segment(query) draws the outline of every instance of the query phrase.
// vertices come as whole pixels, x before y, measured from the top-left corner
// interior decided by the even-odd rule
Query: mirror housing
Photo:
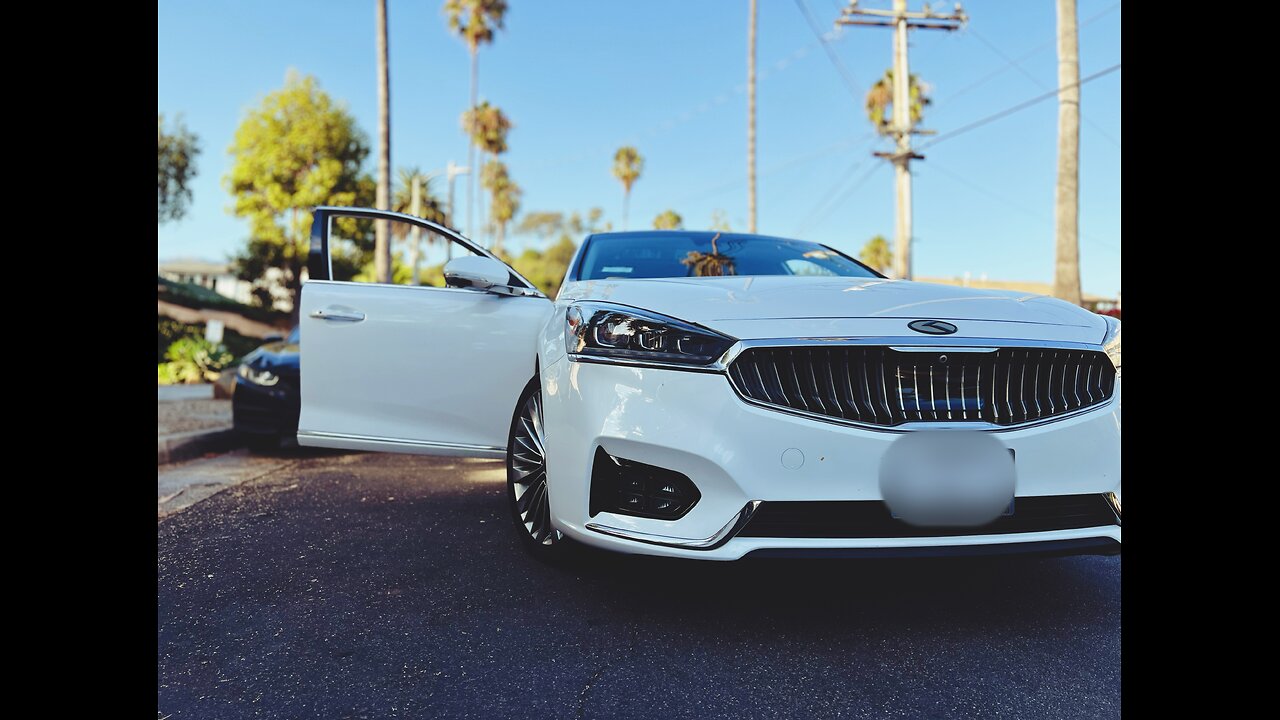
[[[443,272],[447,287],[464,288],[486,291],[495,291],[508,288],[510,281],[510,272],[504,264],[492,258],[481,256],[468,256],[451,259],[445,266]]]

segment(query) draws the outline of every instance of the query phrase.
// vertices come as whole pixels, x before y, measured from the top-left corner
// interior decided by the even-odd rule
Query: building
[[[252,292],[254,283],[237,278],[234,265],[230,263],[221,263],[195,259],[177,259],[158,262],[158,274],[167,280],[194,284],[212,290],[225,297],[243,304],[253,304]],[[292,309],[291,297],[281,281],[283,273],[279,268],[269,268],[265,275],[272,293],[274,309],[289,313]]]
[[[225,297],[244,304],[251,303],[252,284],[237,277],[232,264],[212,262],[193,259],[178,259],[158,262],[158,274],[168,280],[193,284],[212,290]]]

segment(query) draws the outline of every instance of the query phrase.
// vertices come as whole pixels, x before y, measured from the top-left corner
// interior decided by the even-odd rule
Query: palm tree
[[[1059,60],[1058,75],[1059,93],[1058,144],[1058,157],[1055,211],[1055,268],[1053,296],[1080,305],[1081,299],[1078,237],[1079,130],[1080,116],[1078,37],[1075,0],[1057,0],[1057,44]]]
[[[865,105],[869,120],[880,134],[888,134],[892,129],[893,70],[885,70],[884,76],[875,82],[867,93]],[[911,100],[910,119],[913,127],[921,121],[924,108],[933,102],[927,94],[930,90],[928,85],[920,82],[918,75],[912,73],[909,77],[909,92]]]
[[[655,229],[681,229],[683,226],[683,217],[673,210],[668,209],[654,218],[653,225]]]
[[[689,267],[691,276],[700,277],[735,275],[736,271],[734,260],[730,256],[719,253],[717,243],[721,233],[717,232],[711,241],[712,249],[711,253],[703,253],[699,251],[690,251],[681,263]]]
[[[507,133],[514,126],[501,110],[485,101],[471,110],[463,114],[463,127],[471,137],[473,146],[481,150],[482,173],[489,163],[485,160],[485,155],[495,158],[507,150]],[[482,217],[484,212],[482,206],[480,210]],[[482,203],[483,196],[478,198]]]
[[[376,0],[379,131],[378,177],[376,195],[376,207],[381,210],[389,209],[391,192],[390,185],[390,116],[387,17],[387,0]],[[375,224],[375,269],[377,281],[381,283],[392,283],[392,267],[390,247],[389,221],[379,219]]]
[[[623,230],[627,230],[627,220],[630,192],[633,185],[640,176],[643,169],[644,160],[633,146],[625,146],[618,149],[614,157],[614,162],[612,170],[614,176],[622,183],[624,190],[623,217]]]
[[[470,136],[473,146],[492,155],[504,154],[508,148],[507,135],[513,124],[501,109],[485,101],[463,114],[462,119],[463,130]]]
[[[478,49],[481,44],[492,43],[495,35],[495,29],[503,29],[507,5],[506,0],[446,0],[443,9],[448,17],[448,26],[466,43],[470,56],[470,101],[467,108],[477,107],[478,79]],[[469,166],[472,170],[468,186],[468,233],[474,233],[473,198],[477,174],[476,169],[475,149],[473,145],[469,149]]]
[[[492,225],[497,233],[493,248],[495,254],[501,251],[507,226],[519,210],[522,191],[520,187],[511,180],[506,165],[496,159],[485,164],[482,173],[481,185],[491,193],[490,215]]]
[[[443,225],[446,217],[441,200],[431,191],[431,182],[433,175],[422,173],[417,167],[410,169],[400,167],[391,209],[396,212],[417,216]],[[419,285],[419,265],[421,257],[421,229],[407,223],[397,222],[391,225],[391,234],[396,241],[410,243],[409,252],[410,284]],[[414,213],[413,190],[415,179],[419,186],[419,205],[418,212]],[[429,246],[445,239],[434,232],[427,232],[426,241]]]
[[[886,239],[881,235],[876,235],[865,244],[859,254],[859,259],[867,265],[883,273],[892,266],[892,252]]]
[[[420,211],[417,216],[443,225],[446,221],[445,204],[433,191],[432,184],[436,175],[421,172],[417,167],[411,168],[401,167],[397,173],[397,179],[391,209],[396,212],[413,215],[412,190],[414,178],[418,178],[420,185]],[[406,223],[396,223],[392,229],[393,236],[398,240],[402,240],[407,231]],[[439,239],[433,232],[428,239],[429,244]]]
[[[757,17],[757,0],[749,0],[748,53],[748,120],[747,139],[748,143],[747,154],[748,176],[748,232],[756,233],[756,39]]]

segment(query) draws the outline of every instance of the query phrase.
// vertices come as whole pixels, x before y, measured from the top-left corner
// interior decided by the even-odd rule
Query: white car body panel
[[[552,310],[552,302],[540,297],[507,297],[472,290],[321,281],[308,281],[302,292],[300,330],[306,352],[298,442],[311,446],[503,458],[515,398],[534,375],[536,336]],[[364,314],[361,321],[324,320],[312,314],[334,310]]]
[[[743,403],[723,374],[607,365],[566,360],[543,368],[542,375],[551,504],[557,527],[577,541],[620,551],[730,560],[761,547],[868,548],[1034,541],[1032,534],[918,538],[796,539],[737,538],[712,551],[639,544],[586,529],[588,522],[677,541],[704,539],[718,532],[748,501],[827,500],[881,500],[878,484],[879,459],[899,432],[858,428],[804,418]],[[1111,400],[1096,408],[1055,422],[994,432],[995,437],[1016,452],[1017,497],[1120,492],[1120,382]],[[615,456],[675,470],[696,479],[703,499],[678,521],[667,521],[602,512],[592,518],[587,515],[588,476],[597,444]],[[1051,539],[1105,536],[1120,540],[1119,525],[1092,529],[1055,531]],[[783,451],[798,448],[806,459],[799,469],[786,469],[781,461]]]
[[[882,279],[795,276],[789,277],[717,277],[672,279],[591,281],[570,283],[560,292],[560,301],[591,299],[642,308],[702,325],[739,339],[878,337],[911,336],[903,321],[925,317],[953,322],[960,329],[951,337],[991,338],[1100,344],[1107,328],[1103,318],[1056,299],[1038,295]]]

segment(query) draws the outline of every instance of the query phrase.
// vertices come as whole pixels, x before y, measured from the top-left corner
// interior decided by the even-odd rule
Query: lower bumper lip
[[[698,539],[679,538],[648,533],[608,526],[597,523],[586,523],[585,528],[598,533],[649,544],[693,550],[713,550],[722,546],[739,533],[751,518],[762,501],[754,500],[749,502],[717,532],[708,538]]]

